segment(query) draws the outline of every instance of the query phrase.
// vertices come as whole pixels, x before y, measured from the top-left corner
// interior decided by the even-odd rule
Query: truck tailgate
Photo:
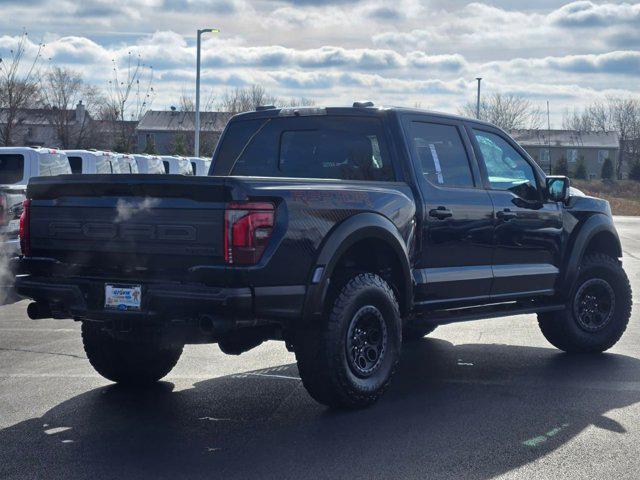
[[[68,264],[95,267],[103,270],[128,271],[184,270],[196,265],[223,264],[223,235],[224,207],[232,195],[223,177],[191,177],[176,175],[84,175],[77,176],[39,177],[30,182],[27,195],[31,199],[30,212],[30,234],[31,256],[49,258]]]

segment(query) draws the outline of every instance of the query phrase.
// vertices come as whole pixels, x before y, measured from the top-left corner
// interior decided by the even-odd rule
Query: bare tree
[[[480,119],[494,124],[507,131],[519,129],[531,129],[540,128],[543,122],[542,111],[527,99],[513,94],[507,94],[495,93],[488,98],[482,101],[480,107]],[[472,117],[476,116],[476,102],[469,102],[460,109],[460,113],[467,116]]]
[[[246,111],[255,110],[257,106],[272,105],[278,103],[277,97],[268,94],[263,86],[259,85],[253,85],[246,88],[237,88],[233,90],[225,92],[222,97],[220,105],[220,109],[227,112],[238,113]]]
[[[563,121],[563,126],[567,128],[585,131],[592,131],[607,132],[614,131],[618,133],[620,140],[620,154],[615,165],[617,179],[622,179],[624,172],[624,165],[626,161],[634,162],[640,160],[640,99],[631,97],[624,98],[618,97],[607,97],[605,101],[597,101],[588,106],[581,112],[575,111]]]
[[[0,58],[0,106],[3,110],[0,131],[0,145],[9,146],[13,144],[15,130],[22,120],[20,114],[23,109],[35,106],[38,102],[39,93],[38,76],[37,72],[44,44],[40,42],[32,59],[27,59],[28,35],[25,30],[20,37],[15,48],[10,50],[8,58]]]
[[[284,101],[279,100],[275,102],[277,105],[281,105],[287,107],[310,107],[316,105],[316,101],[312,99],[307,97],[302,96],[300,97],[293,97],[288,100]]]
[[[79,148],[89,146],[93,139],[94,133],[93,124],[91,120],[91,115],[99,112],[104,102],[104,98],[97,87],[86,84],[80,73],[54,66],[42,79],[42,100],[46,107],[50,109],[50,119],[56,130],[58,141],[62,148]]]
[[[151,105],[155,96],[153,85],[153,71],[152,67],[145,65],[140,55],[135,56],[129,51],[125,69],[121,68],[116,60],[112,60],[113,68],[113,78],[108,83],[107,102],[101,113],[103,118],[112,122],[115,135],[115,150],[127,152],[131,151],[133,144],[133,135],[135,128],[128,120],[136,121],[140,119],[144,113]]]
[[[189,94],[183,89],[180,96],[178,110],[185,112],[195,112],[195,102],[194,97]],[[215,95],[213,90],[210,90],[204,98],[204,102],[201,97],[200,111],[212,111],[215,107]]]

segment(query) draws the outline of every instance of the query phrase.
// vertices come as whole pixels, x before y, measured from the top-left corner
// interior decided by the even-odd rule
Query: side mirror
[[[546,193],[549,200],[556,202],[566,202],[569,200],[570,192],[570,178],[563,176],[546,176]]]

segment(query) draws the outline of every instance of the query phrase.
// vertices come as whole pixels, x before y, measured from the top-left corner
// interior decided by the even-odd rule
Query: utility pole
[[[476,113],[476,117],[479,121],[480,118],[480,114],[481,96],[481,84],[482,78],[480,77],[476,77],[477,83],[477,100]]]
[[[194,156],[199,157],[200,151],[200,80],[201,58],[201,37],[203,33],[220,33],[219,29],[212,28],[208,29],[201,29],[197,30],[197,36],[196,83],[195,117],[194,148]]]
[[[550,134],[551,130],[550,125],[550,110],[549,101],[547,100],[547,133],[547,149],[549,157],[549,173],[553,175],[552,168],[552,163],[550,145],[551,144],[550,139]]]

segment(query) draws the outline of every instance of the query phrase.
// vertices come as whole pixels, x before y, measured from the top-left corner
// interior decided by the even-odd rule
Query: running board
[[[525,305],[512,302],[474,307],[468,307],[446,310],[440,310],[418,313],[415,318],[410,324],[417,325],[431,326],[493,318],[516,315],[528,314],[564,310],[565,304]]]

